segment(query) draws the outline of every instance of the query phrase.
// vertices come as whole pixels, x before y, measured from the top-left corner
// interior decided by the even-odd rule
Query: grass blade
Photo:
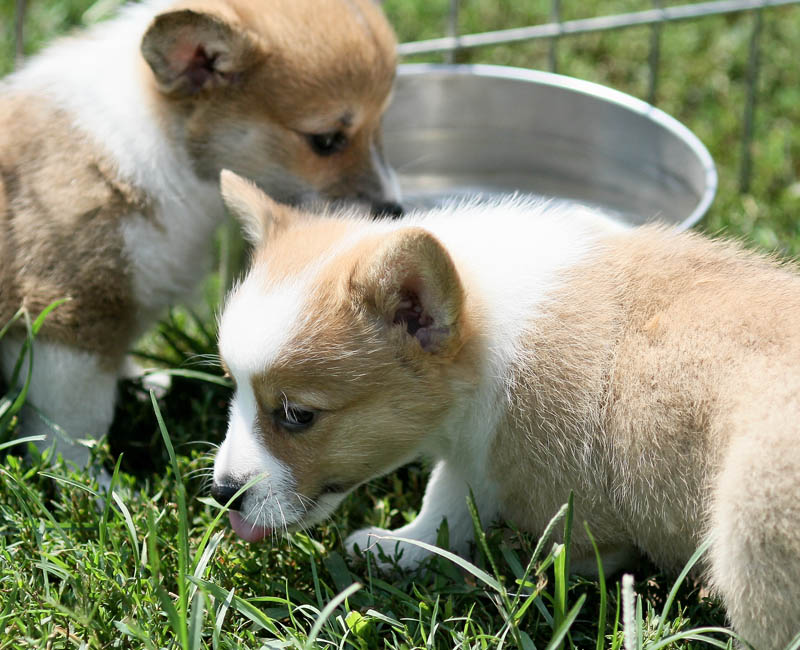
[[[88,486],[67,477],[58,475],[45,471],[40,471],[37,473],[41,476],[49,478],[57,482],[86,492],[96,498],[100,497],[99,493]],[[39,437],[44,438],[44,435]]]
[[[225,531],[219,531],[211,540],[210,544],[205,549],[202,555],[194,568],[193,575],[197,578],[202,578],[205,573],[206,569],[211,558],[215,552],[225,534]]]
[[[700,627],[689,630],[685,630],[670,636],[652,645],[648,644],[647,650],[658,650],[669,647],[670,645],[682,640],[693,640],[702,642],[715,647],[726,648],[728,644],[717,639],[705,635],[709,633],[715,633],[728,635],[731,638],[741,642],[742,640],[734,631],[721,627]]]
[[[146,370],[144,374],[145,377],[152,374],[157,374],[166,375],[198,380],[230,388],[232,387],[232,382],[226,377],[205,372],[187,369],[160,369]]]
[[[596,643],[596,650],[602,650],[605,646],[605,635],[607,623],[607,601],[606,582],[600,553],[595,540],[589,528],[588,522],[584,521],[584,527],[591,543],[595,554],[598,570],[598,578],[600,598],[598,617],[598,631]]]
[[[159,583],[154,590],[162,608],[166,614],[174,634],[180,639],[181,647],[186,649],[188,642],[188,630],[178,610],[172,600],[168,592]]]
[[[151,640],[148,634],[142,630],[137,626],[130,622],[114,621],[113,623],[116,628],[125,635],[143,643],[145,648],[148,650],[156,650],[156,647]]]
[[[7,431],[12,418],[21,410],[26,400],[32,378],[34,360],[33,347],[33,341],[51,312],[69,299],[65,298],[53,302],[43,309],[36,319],[31,323],[27,309],[21,308],[4,327],[0,334],[0,339],[4,336],[12,324],[21,318],[24,318],[27,333],[14,368],[8,380],[9,387],[13,390],[18,383],[20,374],[26,355],[28,359],[28,367],[25,382],[14,400],[10,400],[11,404],[4,405],[3,412],[0,416],[0,435],[4,435]]]
[[[578,599],[576,603],[572,608],[565,616],[554,632],[552,639],[545,650],[555,650],[561,646],[571,627],[578,615],[586,599],[586,594],[582,594]]]
[[[104,503],[103,512],[99,529],[99,545],[101,552],[105,552],[107,535],[109,514],[111,501],[106,498]],[[120,455],[117,460],[108,488],[108,493],[112,493],[119,479],[119,473],[122,460],[122,455]]]
[[[25,308],[20,308],[2,328],[0,328],[0,340],[4,337],[13,325],[15,323],[22,318],[25,312]]]
[[[231,588],[227,595],[218,607],[216,617],[214,629],[212,635],[212,645],[215,650],[219,647],[220,636],[223,624],[234,597],[234,588]]]
[[[500,572],[489,548],[485,534],[474,499],[471,488],[466,499],[467,508],[472,519],[476,542],[483,552],[490,564],[496,578],[499,578]]]
[[[30,436],[19,438],[13,440],[0,443],[0,451],[14,446],[31,442],[41,441],[46,439],[46,435],[33,435],[35,436]]]
[[[339,606],[348,598],[363,587],[360,583],[356,582],[340,593],[330,601],[320,613],[311,630],[304,646],[305,650],[310,650],[325,623]]]
[[[179,633],[182,647],[186,648],[188,644],[187,616],[188,612],[187,591],[187,572],[189,552],[188,531],[188,513],[186,503],[185,487],[183,483],[175,452],[165,425],[154,391],[150,390],[150,395],[153,408],[163,440],[168,452],[176,483],[176,497],[178,504],[178,568],[177,585],[179,598],[178,609],[180,624],[175,631]]]
[[[192,600],[191,611],[189,622],[188,639],[189,637],[189,650],[199,650],[201,646],[203,626],[203,622],[206,605],[204,593],[197,589]]]
[[[234,609],[242,614],[262,628],[267,630],[278,637],[280,632],[272,620],[251,603],[237,596],[233,595],[231,601],[231,605]],[[215,584],[205,580],[188,576],[187,579],[202,589],[207,593],[222,601],[226,601],[229,596],[229,592]]]
[[[564,504],[549,522],[537,543],[532,558],[532,562],[536,560],[543,551],[546,541],[551,537],[553,532],[560,521],[566,514],[568,509],[568,504]]]
[[[694,566],[710,547],[712,540],[711,538],[707,538],[694,553],[686,564],[676,580],[665,602],[659,622],[659,624],[654,635],[654,640],[660,640],[663,633],[667,615],[677,595],[678,590],[690,571]]]
[[[137,564],[139,564],[141,560],[139,553],[139,544],[135,526],[129,510],[115,490],[114,492],[111,492],[111,496],[123,515],[133,549],[137,556]]]
[[[46,319],[52,311],[61,305],[71,300],[70,298],[62,298],[51,303],[41,311],[33,323],[32,329],[34,336],[38,334]]]
[[[468,561],[451,552],[421,541],[402,537],[388,535],[384,536],[373,535],[375,538],[406,543],[422,548],[449,560],[469,573],[500,594],[503,588],[498,581],[487,573]]]

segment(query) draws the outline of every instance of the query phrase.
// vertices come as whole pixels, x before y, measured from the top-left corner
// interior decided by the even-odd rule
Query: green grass
[[[178,309],[139,347],[168,366],[211,374],[213,380],[176,375],[171,392],[154,404],[138,382],[122,382],[118,410],[110,436],[95,450],[99,461],[116,470],[114,494],[99,511],[92,477],[36,455],[22,461],[22,445],[0,449],[0,648],[258,648],[262,647],[441,648],[622,648],[625,615],[632,644],[651,649],[712,647],[703,641],[669,637],[724,625],[724,612],[688,578],[672,591],[676,576],[664,576],[644,561],[631,569],[637,580],[623,607],[619,575],[605,583],[570,575],[566,549],[507,528],[492,528],[481,537],[471,566],[435,556],[422,572],[379,575],[372,566],[346,559],[341,541],[348,532],[365,524],[396,528],[415,516],[426,479],[426,466],[416,463],[363,488],[345,502],[332,522],[278,542],[249,546],[236,540],[206,493],[213,447],[224,435],[229,390],[216,368],[198,362],[214,352],[213,311],[218,290],[211,281],[199,317]],[[738,193],[741,133],[751,15],[721,17],[664,26],[657,105],[686,123],[708,145],[720,172],[720,192],[701,229],[740,237],[752,245],[793,256],[800,252],[797,216],[800,203],[800,67],[796,64],[800,30],[800,6],[766,12],[751,186],[747,194]],[[646,98],[649,27],[560,40],[558,70]],[[459,29],[468,32],[547,21],[550,3],[539,0],[465,0]],[[449,0],[386,0],[386,8],[403,41],[442,35]],[[90,0],[30,3],[27,52],[33,52],[45,41],[85,22]],[[462,52],[457,60],[548,68],[548,44],[540,42]],[[582,3],[562,2],[565,19],[649,8],[649,2],[628,0]],[[11,71],[13,55],[13,0],[0,0],[0,73]],[[0,417],[0,441],[13,431],[15,419]],[[0,387],[6,409],[11,415],[15,395]],[[727,647],[726,634],[708,631],[718,647]],[[555,527],[571,521],[565,511]]]

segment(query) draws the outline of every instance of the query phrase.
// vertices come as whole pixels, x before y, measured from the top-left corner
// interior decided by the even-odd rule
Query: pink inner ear
[[[193,88],[198,89],[202,88],[214,73],[214,58],[208,54],[204,46],[192,38],[180,38],[171,51],[170,64],[175,73],[186,77]]]
[[[449,333],[449,326],[437,327],[433,316],[425,310],[417,292],[410,290],[405,290],[395,312],[393,323],[404,325],[409,334],[418,340],[423,349],[433,352],[437,351],[442,343]]]
[[[403,296],[397,306],[397,310],[394,314],[394,324],[404,323],[409,334],[413,337],[420,328],[433,324],[433,318],[423,309],[421,301],[417,292],[411,289],[404,289]]]
[[[197,45],[190,59],[187,61],[184,73],[188,78],[192,86],[196,88],[202,88],[214,73],[214,62],[213,58],[209,56],[202,45]]]

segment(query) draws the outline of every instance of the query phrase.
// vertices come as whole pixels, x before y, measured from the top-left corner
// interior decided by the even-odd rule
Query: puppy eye
[[[346,134],[341,131],[336,131],[320,134],[311,134],[307,135],[308,140],[312,149],[317,155],[325,157],[340,152],[347,146],[348,142]]]
[[[308,429],[314,424],[317,412],[288,404],[287,404],[273,411],[273,416],[278,426],[290,432],[299,432]]]

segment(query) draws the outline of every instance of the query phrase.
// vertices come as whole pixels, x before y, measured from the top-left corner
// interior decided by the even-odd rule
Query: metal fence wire
[[[400,56],[443,54],[447,62],[453,62],[457,52],[469,49],[545,39],[549,41],[548,61],[550,72],[557,72],[559,40],[571,36],[651,25],[650,50],[648,60],[648,87],[647,100],[652,104],[656,104],[661,54],[661,27],[667,23],[696,20],[707,17],[744,12],[752,12],[747,76],[746,99],[742,110],[741,149],[739,176],[739,188],[741,192],[748,192],[752,175],[752,150],[760,64],[761,37],[764,11],[780,6],[800,4],[800,0],[721,0],[664,7],[663,0],[652,0],[653,8],[648,10],[565,21],[561,21],[561,0],[551,0],[550,22],[542,24],[477,33],[458,34],[458,26],[462,0],[450,0],[446,35],[440,38],[404,43],[399,46]]]
[[[663,0],[652,0],[653,7],[648,10],[561,21],[561,0],[551,0],[549,23],[470,34],[458,34],[459,14],[464,0],[450,0],[444,37],[403,43],[397,48],[401,56],[432,54],[443,54],[446,61],[452,62],[457,52],[475,48],[545,39],[549,40],[549,67],[551,72],[557,72],[559,40],[572,36],[651,25],[650,53],[648,58],[649,76],[647,100],[652,104],[656,104],[661,53],[661,28],[664,24],[742,12],[752,12],[747,79],[746,100],[743,106],[741,136],[741,160],[739,174],[739,190],[746,193],[749,189],[752,172],[752,145],[760,64],[761,36],[764,11],[780,6],[800,4],[800,0],[721,0],[664,7]],[[22,61],[24,49],[24,22],[27,0],[15,0],[16,62]]]

